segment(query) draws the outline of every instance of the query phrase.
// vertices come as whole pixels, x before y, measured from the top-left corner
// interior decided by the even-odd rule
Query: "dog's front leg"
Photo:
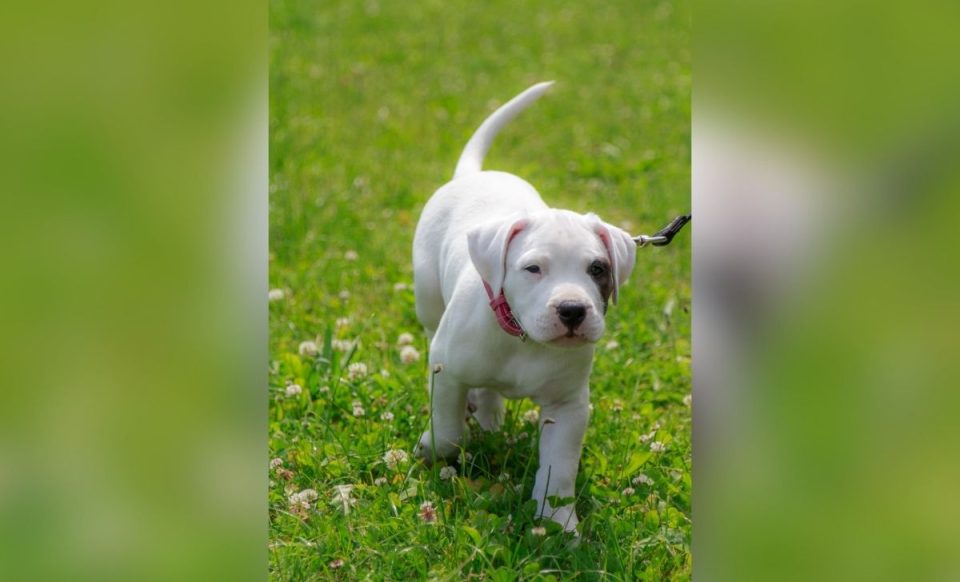
[[[541,407],[541,419],[542,427],[539,446],[539,468],[537,472],[533,494],[538,503],[538,515],[549,518],[563,526],[566,531],[573,531],[579,522],[573,503],[555,508],[551,507],[547,497],[573,498],[574,489],[584,435],[589,413],[589,390],[585,387],[570,398],[559,403],[543,403]]]
[[[423,433],[415,450],[416,455],[428,461],[436,459],[449,459],[456,456],[462,444],[462,438],[465,431],[465,413],[467,389],[458,383],[447,379],[441,374],[436,375],[431,394],[431,410],[430,427]]]

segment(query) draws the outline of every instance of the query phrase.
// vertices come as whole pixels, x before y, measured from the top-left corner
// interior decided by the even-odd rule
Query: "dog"
[[[532,185],[510,173],[482,170],[482,162],[495,136],[511,120],[548,90],[553,81],[534,85],[489,115],[469,140],[457,164],[452,181],[439,188],[425,205],[416,229],[413,250],[416,313],[430,341],[429,362],[435,373],[432,383],[430,428],[421,435],[415,453],[426,460],[455,457],[463,444],[468,407],[483,430],[498,430],[504,415],[504,398],[529,398],[541,407],[539,461],[533,492],[540,517],[548,517],[573,532],[579,521],[572,502],[584,434],[589,416],[589,380],[595,346],[604,331],[608,304],[617,302],[619,287],[631,276],[637,248],[629,233],[602,221],[596,215],[549,208]],[[552,497],[569,500],[564,506],[550,507]]]

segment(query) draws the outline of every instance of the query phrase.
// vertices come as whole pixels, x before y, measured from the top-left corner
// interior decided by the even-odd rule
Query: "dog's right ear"
[[[500,220],[480,225],[467,232],[468,248],[471,260],[481,277],[491,288],[493,297],[497,297],[501,292],[506,272],[506,258],[509,245],[513,238],[526,227],[529,221],[525,218],[516,219]]]

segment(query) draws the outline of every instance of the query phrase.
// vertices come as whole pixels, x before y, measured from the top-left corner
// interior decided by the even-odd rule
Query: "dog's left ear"
[[[527,218],[513,218],[505,220],[500,220],[480,225],[467,232],[468,249],[471,260],[481,277],[490,287],[494,297],[499,296],[505,279],[507,250],[512,239],[527,226],[528,222]]]
[[[619,287],[627,281],[634,267],[636,255],[636,245],[630,234],[621,229],[604,222],[592,213],[587,215],[587,219],[591,222],[591,226],[602,242],[607,252],[611,267],[611,274],[614,285],[612,293],[612,303],[617,304]]]

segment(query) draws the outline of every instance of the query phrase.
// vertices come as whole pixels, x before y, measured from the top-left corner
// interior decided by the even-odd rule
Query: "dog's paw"
[[[502,425],[505,412],[504,404],[502,396],[495,392],[487,389],[471,389],[468,394],[467,412],[474,417],[480,426],[484,431],[493,432],[499,431]]]
[[[561,526],[565,532],[574,534],[576,536],[580,535],[576,528],[580,521],[577,516],[573,505],[564,506],[553,509],[547,504],[545,511],[543,513],[543,518],[548,518]]]
[[[431,464],[435,460],[449,460],[457,457],[460,449],[459,444],[445,439],[434,438],[430,431],[425,431],[422,435],[414,450],[415,455]],[[436,445],[436,451],[434,451],[434,445]]]

